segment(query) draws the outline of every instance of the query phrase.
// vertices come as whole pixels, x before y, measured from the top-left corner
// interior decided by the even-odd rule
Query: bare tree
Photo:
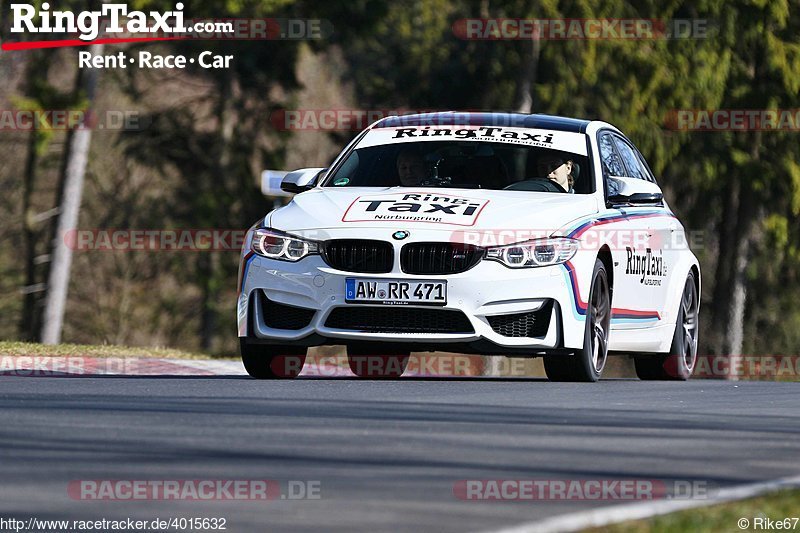
[[[65,168],[60,210],[55,236],[52,243],[52,261],[47,285],[41,337],[43,344],[55,344],[60,343],[72,261],[72,250],[65,241],[64,235],[77,226],[83,191],[84,180],[91,140],[91,129],[86,123],[71,134],[65,155]],[[94,100],[99,71],[94,69],[79,72],[82,88],[86,96],[88,117]],[[104,45],[91,45],[90,50],[94,55],[102,55]]]
[[[534,104],[532,91],[537,79],[537,71],[540,53],[540,40],[539,35],[535,35],[530,41],[522,43],[523,49],[522,54],[523,60],[523,64],[518,74],[516,82],[516,90],[514,107],[516,112],[528,114],[534,112]]]

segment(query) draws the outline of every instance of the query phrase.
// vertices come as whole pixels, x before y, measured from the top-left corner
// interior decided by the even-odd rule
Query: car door
[[[657,317],[654,305],[653,292],[650,287],[643,284],[639,271],[647,255],[649,234],[648,221],[640,216],[641,208],[627,206],[609,206],[601,218],[606,219],[600,228],[607,243],[609,241],[614,265],[612,309],[612,329],[630,329],[648,327]],[[631,177],[622,153],[619,149],[617,140],[621,139],[615,132],[608,130],[601,130],[598,135],[598,145],[606,191],[606,198],[617,193],[614,189],[615,183],[610,177]]]
[[[661,323],[670,322],[676,319],[675,314],[677,310],[664,308],[669,298],[668,279],[670,266],[677,264],[683,252],[688,246],[683,226],[674,215],[665,199],[659,216],[652,219],[652,231],[659,247],[663,253],[663,265],[661,281],[654,286],[655,290],[654,296],[656,306],[661,312]],[[658,184],[650,168],[642,154],[636,149],[636,153],[643,169],[651,182]]]
[[[628,253],[626,259],[626,276],[633,276],[638,285],[638,290],[648,302],[649,309],[658,315],[651,315],[646,319],[639,319],[640,324],[645,326],[662,324],[667,293],[667,285],[666,278],[670,260],[669,252],[672,235],[676,221],[667,207],[663,205],[651,205],[626,208],[630,223],[637,233],[646,232],[646,241],[642,247]],[[640,152],[626,139],[619,135],[614,135],[614,143],[630,177],[655,183],[655,179]]]

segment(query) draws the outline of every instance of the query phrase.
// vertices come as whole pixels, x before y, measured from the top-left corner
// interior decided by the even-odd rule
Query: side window
[[[600,135],[598,145],[599,143],[600,156],[603,169],[603,173],[605,177],[612,176],[625,176],[625,171],[619,155],[614,147],[614,143],[611,134],[605,133]]]
[[[637,157],[641,165],[645,172],[645,176],[647,180],[657,184],[654,176],[650,168],[642,154],[637,149],[636,152]]]
[[[334,186],[342,186],[350,184],[357,173],[359,166],[359,156],[358,151],[353,151],[351,154],[339,168],[337,172],[337,178],[330,184]]]
[[[615,136],[614,141],[628,171],[628,175],[626,176],[650,181],[648,179],[647,172],[639,160],[634,152],[634,150],[628,143]]]

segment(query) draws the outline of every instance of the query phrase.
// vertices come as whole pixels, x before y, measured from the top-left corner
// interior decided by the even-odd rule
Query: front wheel
[[[635,358],[634,362],[637,376],[642,380],[687,380],[691,375],[696,364],[699,320],[699,298],[694,273],[690,271],[684,286],[670,352],[666,354],[659,354]]]
[[[240,338],[240,349],[243,365],[250,376],[257,379],[294,379],[301,373],[306,357],[306,348],[273,345],[253,344],[247,343],[245,339]]]
[[[606,269],[604,264],[600,259],[596,259],[593,271],[592,281],[586,313],[584,343],[583,348],[572,354],[559,356],[545,356],[544,361],[544,366],[547,377],[552,381],[594,382],[599,379],[607,359],[611,312],[611,296]]]

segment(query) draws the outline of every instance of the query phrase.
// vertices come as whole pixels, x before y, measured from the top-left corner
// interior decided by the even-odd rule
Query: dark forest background
[[[678,216],[697,237],[692,242],[703,269],[701,354],[779,354],[800,352],[800,142],[795,131],[689,132],[669,128],[676,109],[800,109],[800,1],[617,1],[465,1],[461,0],[310,2],[283,0],[186,1],[187,17],[325,19],[333,31],[320,39],[255,41],[181,41],[107,46],[105,52],[147,50],[154,53],[195,55],[204,50],[236,56],[230,69],[161,70],[132,68],[102,70],[93,92],[85,71],[77,69],[77,48],[0,52],[0,109],[81,109],[134,111],[142,128],[92,132],[78,228],[247,228],[274,205],[259,192],[260,170],[325,166],[356,131],[282,131],[271,118],[282,110],[305,109],[464,109],[519,110],[607,120],[625,131],[644,153]],[[167,346],[218,354],[236,351],[235,304],[238,252],[77,252],[74,256],[63,336],[64,342]],[[70,135],[59,129],[0,130],[0,339],[37,340]],[[469,17],[698,19],[710,22],[705,38],[629,40],[464,40],[453,33],[454,22]],[[169,10],[171,2],[133,1],[132,8]],[[80,10],[90,7],[85,1],[65,0],[52,8]],[[9,38],[8,6],[0,2],[3,41]]]

